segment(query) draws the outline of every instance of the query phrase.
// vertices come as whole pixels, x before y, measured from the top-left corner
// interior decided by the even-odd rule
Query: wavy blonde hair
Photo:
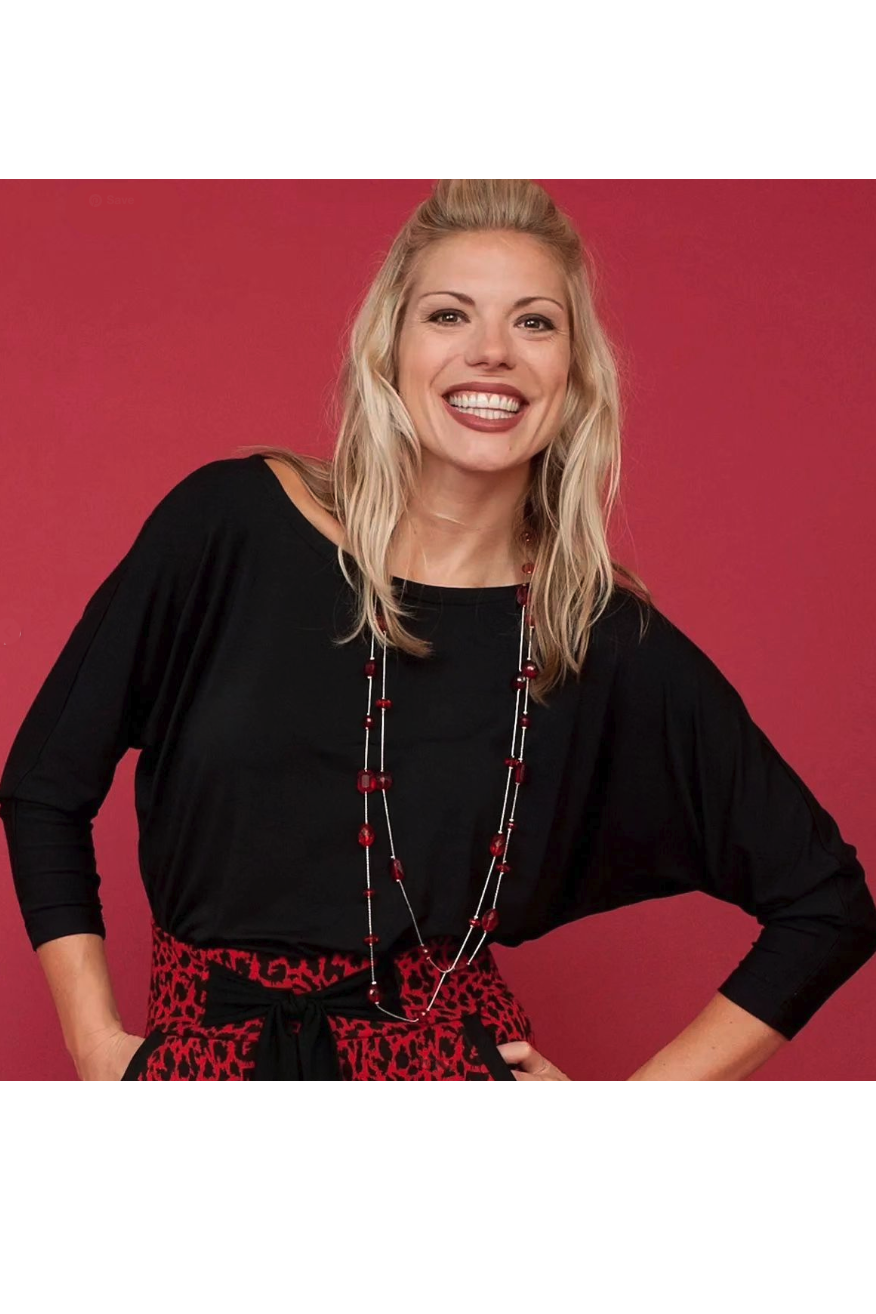
[[[638,575],[611,559],[605,533],[619,488],[621,457],[618,373],[611,345],[594,309],[592,262],[573,224],[542,187],[530,180],[440,180],[398,232],[352,323],[337,390],[341,409],[335,452],[328,461],[273,446],[249,446],[237,450],[275,458],[296,470],[316,502],[342,524],[346,538],[338,550],[339,568],[357,595],[355,627],[333,642],[349,643],[370,627],[379,640],[420,658],[432,655],[432,645],[404,628],[405,610],[394,589],[389,561],[394,532],[418,484],[422,450],[409,414],[397,391],[397,344],[422,253],[434,243],[455,234],[503,230],[532,236],[552,255],[564,276],[570,323],[571,364],[561,425],[554,439],[532,459],[529,486],[516,509],[513,531],[524,561],[523,532],[529,529],[537,545],[529,601],[535,625],[532,650],[540,672],[530,683],[530,695],[541,705],[552,688],[583,669],[591,628],[607,606],[616,586],[615,573],[649,604],[653,597]],[[379,630],[378,613],[384,615],[385,635]]]

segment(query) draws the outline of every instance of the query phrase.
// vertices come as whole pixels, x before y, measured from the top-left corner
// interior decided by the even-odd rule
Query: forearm
[[[45,974],[59,1018],[66,1046],[78,1070],[82,1061],[110,1034],[123,1028],[108,969],[103,938],[98,934],[80,933],[56,938],[38,946],[36,951]]]
[[[743,1080],[760,1067],[775,1053],[788,1042],[787,1038],[717,992],[704,1009],[678,1036],[632,1074],[627,1080]]]

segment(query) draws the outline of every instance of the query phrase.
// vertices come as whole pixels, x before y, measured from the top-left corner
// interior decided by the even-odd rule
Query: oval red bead
[[[534,570],[534,562],[527,562],[523,563],[521,569],[526,574],[531,574]]]
[[[531,679],[538,675],[539,669],[536,663],[532,659],[528,659],[523,662],[521,672],[526,678]]]
[[[504,763],[506,767],[516,767],[521,760],[522,759],[513,756],[505,758]]]
[[[495,856],[499,856],[505,851],[505,837],[500,833],[496,833],[490,843],[490,852]]]
[[[380,1001],[382,997],[382,993],[379,986],[373,983],[368,989],[367,994],[368,999],[372,1002],[376,1002]]]
[[[373,933],[372,933],[363,937],[363,942],[368,945],[373,945],[379,943],[379,936]]]
[[[516,596],[518,605],[525,606],[528,600],[530,586],[528,582],[518,585]]]
[[[521,674],[514,676],[510,683],[510,687],[513,689],[521,690],[525,688],[527,683],[526,678]]]
[[[474,927],[480,927],[481,923],[477,917],[470,917],[469,920],[470,925]]]
[[[369,677],[372,677],[376,674],[377,666],[375,659],[368,659],[364,664],[364,674]]]
[[[512,869],[510,865],[506,862],[501,862],[496,865],[496,870],[504,874],[510,873]]]
[[[397,881],[401,881],[404,880],[404,870],[401,861],[396,858],[391,858],[389,863],[390,873],[393,878]]]
[[[530,717],[528,713],[522,713],[519,718],[518,723],[521,728],[527,728],[530,724]]]
[[[369,899],[373,897],[374,891],[374,887],[365,887],[363,891],[365,897]]]
[[[428,946],[423,944],[418,945],[418,950],[422,957],[430,960],[430,950]]]
[[[374,728],[374,717],[370,714],[366,714],[363,720],[363,727],[370,730],[370,729]]]
[[[388,698],[382,697],[375,700],[375,705],[378,707],[387,709],[392,707],[392,700]]]
[[[526,764],[521,762],[514,769],[516,784],[522,784],[527,782],[529,778],[529,772]]]
[[[485,931],[490,932],[494,930],[498,924],[499,918],[498,911],[494,908],[490,908],[484,915],[482,919],[482,926]]]
[[[513,819],[509,819],[506,824],[507,829],[514,831],[517,827],[517,822]]]
[[[374,773],[367,769],[362,769],[357,774],[357,787],[360,793],[371,793],[377,787],[376,780]]]
[[[388,772],[378,772],[375,778],[375,787],[381,791],[385,791],[391,787],[392,783],[392,775]]]
[[[374,843],[375,835],[373,827],[368,823],[364,823],[360,828],[358,834],[358,840],[360,845],[364,847],[369,847]]]

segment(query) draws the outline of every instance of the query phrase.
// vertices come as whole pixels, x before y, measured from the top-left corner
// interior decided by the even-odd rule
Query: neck
[[[417,582],[449,587],[492,587],[523,582],[521,547],[515,540],[513,530],[517,508],[524,496],[529,477],[528,465],[505,471],[496,476],[472,475],[443,463],[433,470],[424,460],[424,471],[417,491],[395,531],[392,553],[392,575]]]

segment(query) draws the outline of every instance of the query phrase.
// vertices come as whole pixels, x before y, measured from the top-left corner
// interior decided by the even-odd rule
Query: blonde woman
[[[516,945],[590,913],[697,888],[748,910],[764,929],[697,1019],[631,1078],[742,1079],[766,1061],[876,949],[876,911],[853,847],[748,715],[742,699],[706,655],[656,608],[642,581],[611,559],[605,534],[621,471],[619,397],[613,354],[594,310],[587,259],[574,227],[539,186],[527,180],[442,180],[400,231],[355,320],[343,371],[339,433],[328,461],[269,446],[210,461],[185,476],[153,509],[128,553],[93,595],[19,730],[0,781],[0,803],[24,925],[48,977],[68,1049],[82,1080],[569,1080],[538,1046],[529,1017],[498,971],[490,944]],[[91,824],[129,747],[141,750],[135,774],[141,869],[152,915],[153,961],[144,1036],[124,1029],[107,971]]]

